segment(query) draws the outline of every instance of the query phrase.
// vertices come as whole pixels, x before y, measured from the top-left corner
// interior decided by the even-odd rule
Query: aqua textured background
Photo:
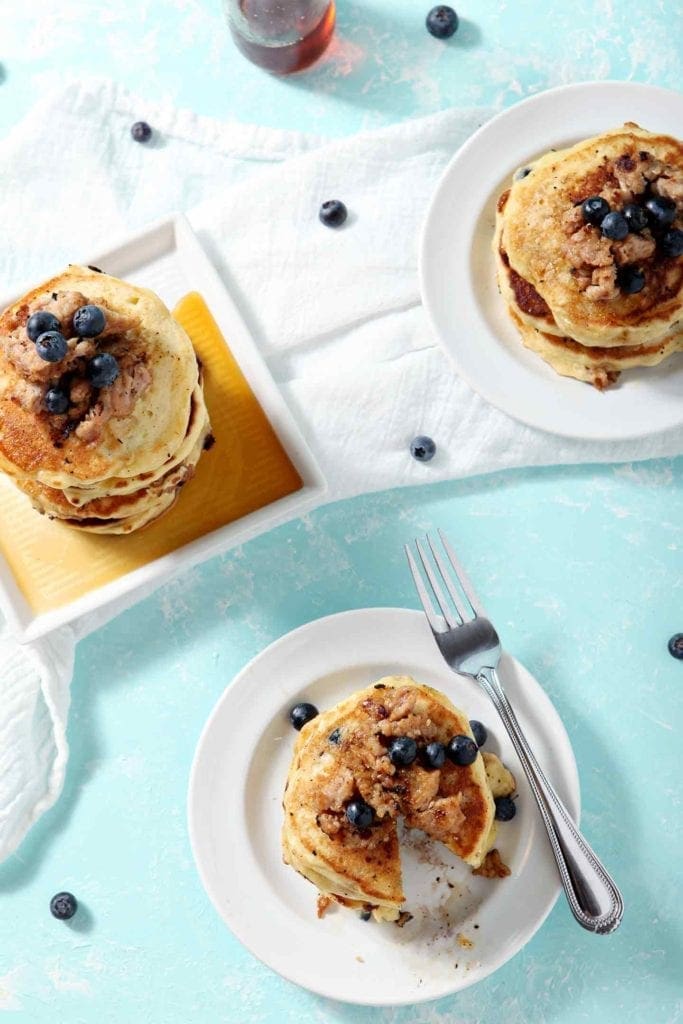
[[[682,665],[667,655],[666,640],[683,626],[682,576],[683,459],[641,465],[517,472],[369,497],[330,506],[193,571],[85,641],[79,648],[70,723],[71,758],[65,795],[0,872],[0,1009],[37,1024],[120,1024],[208,1022],[439,1024],[670,1024],[679,1019],[683,946],[680,906]],[[282,981],[247,954],[223,926],[198,884],[186,835],[185,792],[194,747],[207,714],[236,671],[271,640],[320,614],[370,605],[416,606],[400,548],[405,539],[437,524],[449,530],[508,646],[544,684],[566,723],[580,767],[586,832],[623,887],[628,912],[620,932],[605,940],[581,933],[561,902],[527,949],[482,984],[440,1004],[372,1012],[323,1001]],[[411,0],[339,3],[339,35],[327,60],[305,76],[280,82],[251,67],[232,49],[217,0],[4,0],[0,8],[0,131],[7,131],[54,80],[81,72],[111,75],[152,100],[168,97],[201,113],[338,135],[459,104],[507,104],[548,86],[591,78],[634,78],[678,89],[683,78],[683,9],[678,1],[471,2],[458,37],[446,45],[431,39],[422,28],[426,4]],[[85,906],[70,928],[53,920],[46,909],[52,893],[72,889]],[[47,136],[36,142],[38,158],[58,159],[60,144]]]

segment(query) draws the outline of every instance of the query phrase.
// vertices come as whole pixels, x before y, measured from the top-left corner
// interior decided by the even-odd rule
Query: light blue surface
[[[683,940],[677,889],[680,878],[680,739],[683,666],[667,655],[666,640],[683,626],[681,534],[683,459],[634,466],[517,472],[349,501],[318,512],[190,573],[83,643],[79,648],[70,724],[71,759],[65,795],[0,872],[0,1007],[30,1022],[255,1022],[297,1024],[302,1020],[428,1022],[662,1024],[678,1020]],[[194,746],[207,714],[236,671],[273,638],[313,618],[350,607],[415,604],[400,547],[409,536],[438,524],[450,532],[508,646],[544,684],[569,730],[580,768],[586,832],[623,887],[628,912],[621,930],[608,939],[581,933],[560,902],[543,929],[520,955],[484,983],[448,1001],[414,1009],[368,1012],[317,999],[272,975],[234,941],[209,904],[195,874],[186,834],[185,791]],[[154,101],[167,96],[202,113],[339,134],[460,103],[509,104],[519,96],[562,82],[597,77],[635,78],[677,88],[683,78],[683,10],[678,2],[478,3],[465,11],[462,32],[451,44],[436,43],[422,29],[425,6],[410,0],[340,3],[341,37],[329,61],[306,76],[284,82],[269,78],[237,56],[224,30],[217,0],[121,0],[111,7],[84,0],[4,0],[0,14],[0,56],[7,77],[0,89],[0,130],[8,130],[54,77],[79,71],[110,74]],[[70,928],[50,919],[49,897],[61,888],[72,889],[85,906]]]

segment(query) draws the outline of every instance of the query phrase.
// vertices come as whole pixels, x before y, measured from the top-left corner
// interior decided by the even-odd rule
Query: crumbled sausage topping
[[[72,433],[87,444],[95,443],[101,437],[106,424],[111,420],[125,418],[131,413],[137,399],[151,385],[151,375],[143,359],[135,349],[132,337],[136,322],[132,317],[120,315],[101,302],[97,303],[105,314],[105,327],[94,339],[77,337],[72,323],[75,311],[90,301],[78,291],[61,291],[46,294],[34,303],[22,305],[16,312],[13,325],[0,338],[4,354],[18,372],[10,398],[32,414],[48,418],[54,441],[58,445]],[[61,332],[68,343],[66,355],[57,363],[48,362],[38,356],[35,345],[27,335],[26,324],[32,314],[43,310],[53,314],[60,322]],[[109,388],[97,388],[88,381],[86,371],[88,361],[100,351],[115,353],[120,374]],[[43,404],[46,391],[58,387],[68,396],[69,407],[65,413],[48,415]]]
[[[623,240],[612,240],[602,235],[600,228],[585,222],[580,203],[589,196],[578,194],[572,197],[575,204],[565,212],[562,218],[562,226],[567,238],[564,248],[577,288],[593,301],[606,302],[620,295],[616,268],[637,264],[645,271],[657,257],[657,240],[649,226],[640,233],[629,233]],[[683,172],[660,161],[646,151],[635,153],[625,152],[613,161],[606,160],[592,175],[589,188],[597,185],[594,194],[601,196],[615,210],[631,203],[641,203],[651,196],[659,196],[674,202],[677,207],[676,227],[683,227]]]

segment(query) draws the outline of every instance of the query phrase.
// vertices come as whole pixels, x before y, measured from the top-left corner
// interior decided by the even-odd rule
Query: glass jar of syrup
[[[233,37],[239,49],[254,63],[275,74],[286,74],[302,70],[314,62],[325,50],[333,33],[335,22],[335,0],[224,0],[228,20]]]

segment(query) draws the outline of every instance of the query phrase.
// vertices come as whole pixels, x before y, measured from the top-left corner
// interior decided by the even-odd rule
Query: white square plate
[[[45,613],[36,614],[25,599],[5,559],[0,554],[0,608],[14,634],[23,642],[33,640],[55,628],[93,611],[139,589],[145,594],[181,571],[275,526],[319,504],[326,492],[326,483],[309,446],[246,327],[229,293],[184,217],[176,215],[129,238],[108,251],[88,258],[85,262],[102,268],[105,272],[154,290],[171,309],[188,292],[197,291],[201,294],[246,379],[303,482],[303,486],[296,492],[209,533],[100,587],[65,605]],[[3,309],[16,299],[12,295],[0,305]]]

